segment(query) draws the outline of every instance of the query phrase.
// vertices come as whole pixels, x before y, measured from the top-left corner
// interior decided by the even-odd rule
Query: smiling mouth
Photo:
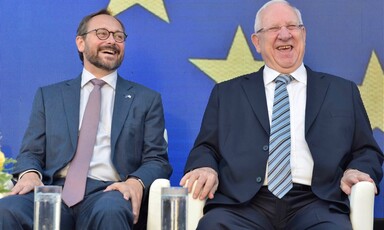
[[[290,45],[286,45],[284,46],[280,46],[276,48],[281,51],[287,50],[290,50],[294,47]]]
[[[117,50],[102,50],[101,53],[112,55],[116,55],[118,53]]]
[[[101,47],[100,50],[101,53],[111,55],[116,55],[120,53],[118,48],[114,46],[103,46],[105,47]]]

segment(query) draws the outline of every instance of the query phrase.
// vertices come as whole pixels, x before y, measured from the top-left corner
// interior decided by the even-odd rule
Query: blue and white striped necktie
[[[290,109],[288,93],[286,87],[293,78],[289,75],[280,75],[275,79],[276,85],[274,95],[274,100],[270,136],[268,166],[268,188],[276,197],[281,198],[292,188],[292,179],[290,163],[291,142],[290,121]]]

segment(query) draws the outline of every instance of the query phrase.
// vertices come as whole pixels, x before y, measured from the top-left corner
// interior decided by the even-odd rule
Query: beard
[[[84,53],[83,51],[84,59],[88,60],[91,64],[98,68],[108,71],[113,71],[117,69],[121,64],[123,60],[124,54],[120,56],[119,57],[120,52],[121,52],[119,48],[114,45],[109,45],[107,46],[99,47],[96,52],[92,52],[92,51],[87,45],[85,48]],[[100,52],[103,52],[103,50],[108,50],[116,52],[118,57],[116,60],[112,61],[107,61],[101,58],[99,55]]]

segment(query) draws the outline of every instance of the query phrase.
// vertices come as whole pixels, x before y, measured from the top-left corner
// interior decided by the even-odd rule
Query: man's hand
[[[191,192],[195,181],[197,181],[193,195],[193,197],[195,200],[198,196],[200,200],[203,200],[207,198],[212,199],[214,198],[214,194],[216,191],[218,187],[219,181],[217,172],[211,168],[207,167],[201,167],[203,168],[198,168],[191,171],[185,174],[181,180],[180,183],[181,186],[184,186],[188,179],[188,185],[187,183],[188,191],[189,192]]]
[[[38,174],[34,172],[27,172],[20,178],[16,184],[12,189],[10,194],[13,195],[19,194],[22,195],[27,193],[33,190],[35,186],[43,186],[43,184]]]
[[[367,181],[371,182],[375,184],[373,180],[371,179],[369,175],[358,170],[354,169],[347,169],[344,173],[344,174],[341,180],[340,187],[342,191],[348,195],[350,195],[351,191],[351,187],[355,184],[361,181]],[[375,185],[375,194],[377,194],[377,189]]]
[[[132,178],[130,178],[124,182],[118,182],[114,183],[106,188],[104,191],[109,191],[116,190],[120,191],[123,195],[124,199],[129,200],[131,200],[133,214],[134,216],[134,223],[136,224],[138,220],[141,206],[141,203],[143,195],[143,187],[140,182],[136,179]]]

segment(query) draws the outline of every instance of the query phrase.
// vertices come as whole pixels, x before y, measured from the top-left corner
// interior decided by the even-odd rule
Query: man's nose
[[[284,40],[290,39],[292,36],[291,32],[286,28],[288,27],[282,26],[279,31],[278,34],[278,38]]]
[[[111,32],[110,31],[109,37],[106,39],[108,43],[115,43],[116,42],[114,38],[114,34]]]

